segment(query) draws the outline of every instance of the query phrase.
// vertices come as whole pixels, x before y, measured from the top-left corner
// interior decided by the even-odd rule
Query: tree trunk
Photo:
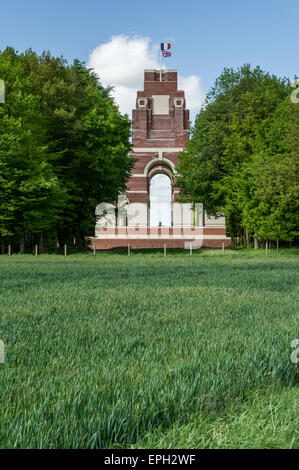
[[[259,249],[259,245],[258,238],[254,237],[254,248],[255,250]]]
[[[250,246],[250,241],[249,236],[248,229],[247,226],[245,230],[246,236],[246,248],[249,248]]]
[[[5,245],[4,240],[2,237],[1,245],[2,251],[2,255],[6,254],[5,253]]]
[[[58,240],[57,235],[55,235],[55,239],[53,249],[55,254],[57,254],[58,249],[59,245],[59,241]]]
[[[24,237],[21,237],[20,244],[20,254],[24,254],[24,241],[25,243]]]
[[[279,238],[277,238],[277,254],[279,251]]]

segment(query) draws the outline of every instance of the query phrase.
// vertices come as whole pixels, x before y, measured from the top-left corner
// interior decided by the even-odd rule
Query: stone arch
[[[173,172],[171,168],[163,163],[161,164],[157,164],[153,166],[149,169],[147,177],[148,177],[148,183],[150,184],[151,179],[157,174],[163,174],[169,177],[171,181],[172,185],[173,183]]]
[[[158,166],[165,166],[165,167],[169,169],[167,170],[172,172],[172,178],[175,174],[175,167],[174,163],[170,160],[165,158],[156,158],[147,163],[147,164],[144,169],[144,176],[149,177],[149,174],[153,167]]]

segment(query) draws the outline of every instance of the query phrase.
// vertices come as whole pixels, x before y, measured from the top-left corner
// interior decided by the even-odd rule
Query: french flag
[[[171,44],[169,43],[161,43],[161,51],[166,51],[170,49],[171,48]]]

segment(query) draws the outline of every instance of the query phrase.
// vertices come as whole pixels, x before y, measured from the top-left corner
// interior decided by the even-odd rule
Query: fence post
[[[168,255],[167,254],[166,247],[166,243],[164,243],[164,256]]]
[[[128,246],[128,256],[130,256],[131,248],[129,243]]]
[[[65,244],[64,247],[64,256],[67,256],[67,244]]]
[[[35,245],[35,256],[39,255],[38,254],[38,245]]]
[[[225,247],[223,242],[222,244],[222,255],[226,254],[225,253]]]

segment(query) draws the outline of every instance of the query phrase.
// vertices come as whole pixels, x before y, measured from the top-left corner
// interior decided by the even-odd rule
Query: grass
[[[195,252],[191,258],[186,252],[175,250],[164,259],[162,250],[153,252],[136,251],[130,258],[122,252],[91,254],[76,254],[66,257],[55,255],[32,256],[28,255],[0,256],[0,337],[6,344],[6,361],[0,367],[0,448],[117,448],[122,447],[181,448],[251,448],[299,448],[299,419],[298,366],[290,361],[291,341],[299,336],[296,296],[298,264],[298,249],[284,249],[278,255],[273,251],[265,258],[264,251],[232,250],[221,256],[221,250],[204,250]]]

